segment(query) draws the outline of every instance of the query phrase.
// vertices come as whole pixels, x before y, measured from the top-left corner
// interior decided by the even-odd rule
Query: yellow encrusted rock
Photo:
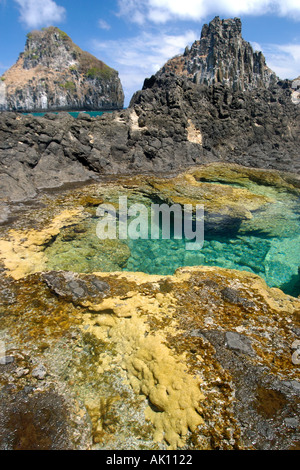
[[[172,315],[172,305],[176,300],[169,294],[164,295],[160,294],[155,298],[132,292],[127,295],[125,299],[117,298],[104,299],[102,303],[93,305],[90,301],[84,305],[92,313],[90,318],[86,318],[83,328],[89,325],[89,331],[102,339],[108,338],[118,346],[118,360],[122,359],[122,365],[127,374],[128,381],[136,394],[144,394],[150,403],[146,411],[146,417],[153,423],[155,430],[154,439],[159,442],[165,440],[172,449],[183,446],[188,430],[193,431],[203,422],[200,404],[204,397],[201,391],[201,383],[198,377],[194,377],[187,372],[183,357],[176,357],[167,346],[165,335],[175,331],[175,325],[169,327],[162,333],[151,331],[147,322],[148,315],[163,318]],[[106,318],[110,312],[114,320],[109,323]],[[106,363],[105,353],[101,359]],[[101,319],[104,313],[105,318]]]

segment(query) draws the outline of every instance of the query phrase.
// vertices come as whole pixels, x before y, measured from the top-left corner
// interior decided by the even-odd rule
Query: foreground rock
[[[282,197],[284,212],[288,212],[290,198],[296,206],[299,193],[296,179],[278,172],[215,164],[191,169],[173,178],[161,178],[150,176],[122,177],[76,189],[40,195],[31,203],[11,206],[13,218],[1,227],[0,252],[0,449],[148,450],[163,449],[209,450],[289,450],[299,448],[299,378],[300,300],[268,285],[255,273],[204,266],[180,268],[174,274],[165,276],[122,271],[130,255],[130,249],[117,239],[104,243],[97,239],[93,226],[93,242],[89,232],[97,206],[103,202],[116,203],[119,194],[127,195],[130,202],[158,201],[195,204],[205,198],[208,220],[212,217],[219,231],[235,222],[239,232],[264,233],[268,239],[265,243],[251,241],[252,267],[261,269],[265,258],[271,257],[275,274],[283,267],[289,275],[300,254],[297,248],[299,226],[285,223],[279,210],[275,218],[272,212],[277,192]],[[272,237],[282,237],[282,227],[293,237],[294,259],[283,260],[282,253],[287,241],[278,239],[278,245],[272,246]],[[93,269],[87,272],[87,257]],[[157,262],[154,255],[149,264]],[[174,250],[172,258],[180,255]]]
[[[117,72],[87,52],[83,51],[76,45],[72,41],[67,34],[55,27],[51,27],[38,31],[33,31],[27,35],[27,40],[24,52],[20,56],[16,64],[3,74],[0,81],[0,110],[29,112],[33,111],[90,109],[94,110],[123,108],[124,96],[121,83]]]
[[[12,361],[1,365],[0,449],[113,449],[126,450],[179,448],[192,450],[295,449],[299,447],[299,365],[293,360],[295,340],[299,339],[299,300],[287,296],[275,289],[268,289],[258,276],[215,268],[182,268],[173,276],[151,276],[127,273],[117,274],[73,275],[64,272],[33,275],[15,282],[1,277],[1,288],[11,292],[11,301],[1,295],[0,305],[2,320],[1,338]]]

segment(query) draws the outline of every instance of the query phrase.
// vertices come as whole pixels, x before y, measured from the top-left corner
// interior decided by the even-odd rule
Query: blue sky
[[[177,54],[182,53],[186,45],[190,45],[199,38],[203,24],[207,23],[217,15],[222,18],[241,17],[243,26],[243,37],[252,44],[254,48],[264,52],[268,64],[280,78],[297,78],[300,74],[300,0],[104,0],[0,0],[0,75],[16,61],[20,52],[24,50],[26,35],[29,31],[50,25],[57,26],[66,32],[79,47],[90,52],[119,71],[126,97],[125,102],[126,107],[134,92],[142,87],[144,79],[152,75],[170,58]]]

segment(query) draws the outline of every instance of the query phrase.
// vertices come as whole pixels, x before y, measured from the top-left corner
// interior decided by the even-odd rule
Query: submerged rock
[[[43,364],[39,364],[38,366],[33,369],[31,374],[32,374],[33,377],[39,380],[43,380],[46,376],[47,375],[47,371],[44,365]]]

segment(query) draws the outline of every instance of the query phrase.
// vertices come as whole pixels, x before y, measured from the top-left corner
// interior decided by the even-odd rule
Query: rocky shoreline
[[[252,273],[205,266],[180,268],[173,275],[163,276],[120,271],[84,273],[69,261],[67,270],[50,270],[46,260],[59,237],[65,242],[78,239],[86,232],[82,222],[93,215],[98,205],[121,190],[136,197],[138,187],[146,197],[159,195],[167,201],[198,197],[190,181],[188,186],[183,185],[180,177],[164,178],[123,176],[112,180],[38,195],[34,204],[21,204],[19,216],[1,228],[0,312],[2,320],[0,343],[6,347],[1,360],[1,406],[0,447],[5,449],[186,450],[291,450],[299,448],[299,366],[300,300],[277,289],[270,289],[260,277]],[[207,166],[185,172],[187,178],[235,181],[238,171],[242,182],[247,177],[284,191],[297,193],[300,189],[274,171],[253,170],[236,166]],[[225,197],[232,210],[229,217],[245,217],[249,211],[267,203],[265,196],[251,196],[242,189],[218,186],[211,185],[211,192],[204,192],[213,212],[225,210]],[[103,249],[104,261],[129,257],[114,241],[115,246],[97,244],[97,254]],[[204,181],[198,188],[206,187]]]
[[[43,117],[26,116],[10,113],[0,113],[0,166],[2,184],[0,196],[11,200],[25,200],[34,196],[39,189],[59,186],[65,183],[86,180],[102,175],[111,175],[125,173],[174,172],[190,166],[209,163],[214,161],[236,163],[245,166],[272,169],[299,174],[300,168],[298,146],[300,107],[291,102],[289,83],[262,92],[232,93],[222,85],[203,87],[173,76],[153,78],[151,88],[147,83],[143,90],[135,95],[128,109],[94,118],[82,112],[76,120],[67,113],[47,114]],[[174,105],[169,104],[173,95]]]

